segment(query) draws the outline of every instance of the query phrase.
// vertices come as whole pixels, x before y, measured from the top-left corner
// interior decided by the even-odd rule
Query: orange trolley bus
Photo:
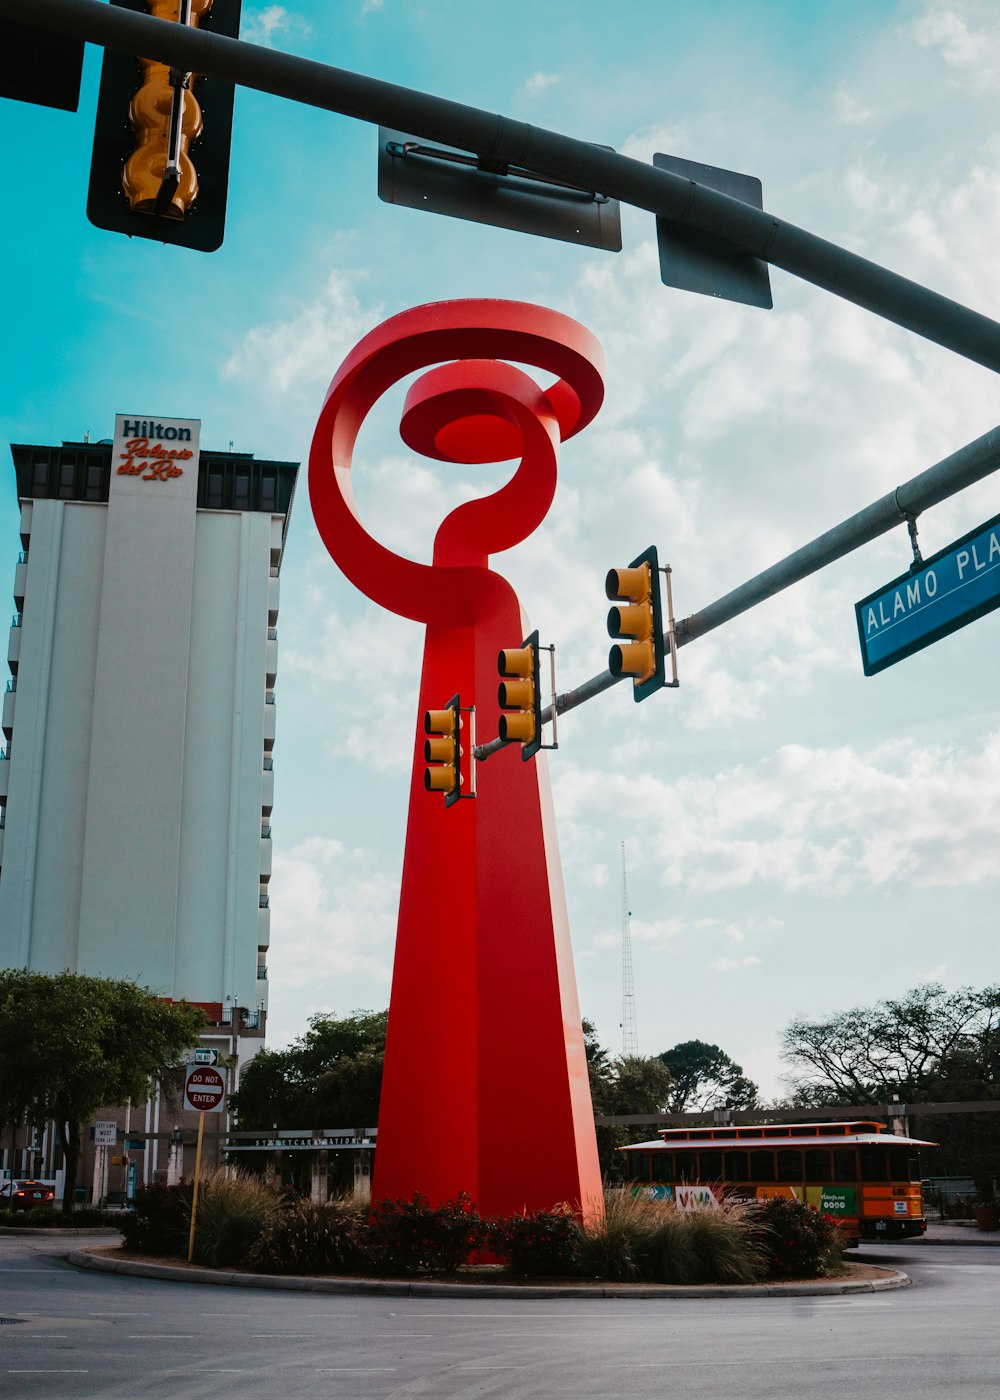
[[[631,1192],[671,1201],[682,1208],[713,1207],[720,1198],[750,1200],[781,1196],[796,1198],[836,1220],[848,1245],[865,1240],[887,1240],[919,1235],[926,1232],[918,1151],[936,1144],[888,1133],[880,1122],[852,1122],[662,1129],[658,1140],[636,1143],[621,1149],[627,1155]]]

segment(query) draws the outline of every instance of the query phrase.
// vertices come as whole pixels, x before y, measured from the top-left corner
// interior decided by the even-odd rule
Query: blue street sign
[[[871,676],[1000,606],[1000,516],[996,517],[924,562],[917,571],[908,572],[856,604],[855,609],[865,675]]]

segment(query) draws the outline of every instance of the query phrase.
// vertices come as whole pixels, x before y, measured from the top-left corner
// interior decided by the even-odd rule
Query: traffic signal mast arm
[[[1000,425],[908,481],[706,607],[676,623],[675,644],[679,649],[815,572],[1000,469]],[[542,723],[575,708],[607,690],[626,677],[612,674],[609,668],[572,691],[560,695],[541,714]],[[505,746],[500,738],[474,748],[475,757],[482,762]]]
[[[145,16],[95,0],[0,0],[0,15],[78,36],[125,53],[149,55],[178,70],[218,78],[469,151],[500,168],[511,163],[539,175],[597,191],[722,240],[734,249],[774,265],[993,370],[1000,371],[1000,323],[821,238],[696,181],[596,145],[421,92],[223,36]]]

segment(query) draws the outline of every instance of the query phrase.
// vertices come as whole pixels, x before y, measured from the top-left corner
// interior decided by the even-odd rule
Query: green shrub
[[[507,1261],[514,1273],[524,1276],[569,1276],[578,1272],[581,1236],[581,1230],[574,1216],[568,1208],[540,1211],[490,1221],[487,1238],[490,1248],[501,1258]]]
[[[97,1227],[109,1227],[121,1230],[127,1213],[120,1211],[111,1211],[91,1206],[78,1208],[67,1215],[59,1214],[57,1218],[60,1224],[83,1229]]]
[[[72,1228],[83,1229],[109,1226],[120,1230],[124,1214],[117,1212],[111,1212],[93,1207],[84,1207],[66,1214],[52,1206],[39,1206],[10,1215],[0,1215],[0,1223],[28,1228]]]
[[[0,1209],[0,1226],[18,1228],[35,1228],[65,1224],[66,1222],[61,1212],[57,1212],[52,1205],[30,1207],[16,1211]]]
[[[484,1233],[483,1223],[474,1208],[470,1197],[465,1193],[438,1206],[431,1206],[426,1197],[417,1192],[410,1200],[385,1199],[374,1205],[360,1236],[365,1268],[371,1272],[390,1274],[408,1274],[420,1272],[454,1272],[483,1243]]]
[[[281,1199],[276,1191],[259,1177],[229,1169],[208,1171],[200,1181],[195,1227],[194,1254],[195,1261],[214,1267],[221,1267],[241,1263],[265,1228],[281,1209]]]
[[[287,1205],[267,1222],[246,1256],[248,1267],[262,1272],[278,1274],[322,1274],[338,1272],[356,1272],[361,1265],[361,1242],[364,1212],[349,1199],[334,1198],[320,1205],[301,1200]]]
[[[797,1200],[775,1197],[751,1207],[751,1230],[764,1256],[768,1276],[777,1279],[792,1279],[816,1277],[834,1271],[840,1262],[841,1248],[838,1230],[833,1220]]]
[[[121,1226],[125,1248],[131,1252],[168,1256],[187,1256],[192,1187],[189,1182],[170,1186],[156,1184],[138,1187],[134,1209],[121,1217]]]

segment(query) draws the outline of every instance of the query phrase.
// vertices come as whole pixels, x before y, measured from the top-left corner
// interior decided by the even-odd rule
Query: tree
[[[1000,986],[947,992],[940,984],[930,983],[915,988],[901,998],[878,1001],[871,1007],[856,1007],[822,1021],[794,1020],[784,1033],[782,1055],[794,1068],[790,1079],[795,1097],[815,1102],[884,1102],[896,1093],[906,1102],[945,1096],[949,1099],[993,1096],[982,1091],[992,1084],[995,1091],[1000,1049]]]
[[[308,1031],[285,1050],[259,1052],[243,1072],[239,1092],[230,1099],[242,1128],[270,1128],[274,1123],[307,1127],[333,1126],[365,1127],[377,1124],[388,1012],[357,1011],[344,1019],[319,1014],[310,1019]]]
[[[705,1111],[723,1102],[734,1109],[749,1109],[757,1104],[758,1086],[744,1076],[742,1067],[736,1063],[719,1046],[692,1039],[676,1045],[658,1056],[672,1077],[672,1086],[668,1102],[668,1112]]]
[[[52,1119],[65,1160],[64,1211],[73,1208],[82,1126],[102,1106],[146,1101],[155,1083],[162,1083],[179,1064],[182,1051],[195,1044],[206,1019],[202,1011],[185,1003],[172,1004],[129,981],[116,981],[64,972],[54,976],[22,970],[0,970],[0,1122],[39,1124]]]
[[[797,1070],[791,1077],[793,1102],[813,1104],[887,1102],[895,1095],[906,1104],[1000,1099],[1000,986],[966,987],[950,993],[938,984],[923,984],[898,999],[888,999],[837,1014],[824,1021],[793,1020],[784,1035],[783,1057]],[[1000,1173],[1000,1113],[921,1115],[913,1133],[939,1144],[934,1160],[935,1175],[972,1175],[983,1198],[992,1195],[994,1178]]]
[[[609,1051],[600,1046],[594,1024],[584,1018],[583,1027],[594,1113],[598,1116],[617,1116],[664,1113],[671,1086],[670,1075],[657,1057],[631,1056],[612,1057]],[[621,1180],[624,1175],[624,1163],[617,1149],[629,1142],[650,1134],[648,1128],[633,1129],[626,1125],[597,1126],[598,1151],[603,1177],[610,1181]]]

